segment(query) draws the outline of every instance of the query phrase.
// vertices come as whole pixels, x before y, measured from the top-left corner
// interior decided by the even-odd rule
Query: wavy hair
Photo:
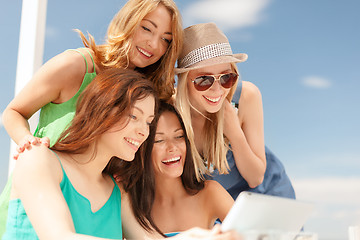
[[[184,132],[186,148],[186,154],[183,172],[181,176],[181,180],[184,188],[188,194],[193,195],[197,193],[204,188],[204,181],[202,180],[198,181],[195,171],[194,163],[191,150],[189,138],[187,136],[184,123],[174,106],[164,102],[160,102],[159,110],[150,128],[149,136],[136,154],[134,161],[130,163],[129,162],[121,161],[122,165],[118,165],[117,172],[122,179],[122,183],[125,191],[129,194],[131,201],[132,209],[135,217],[139,223],[145,230],[150,231],[155,230],[163,235],[160,229],[156,225],[152,218],[151,213],[155,195],[155,175],[151,158],[151,156],[155,140],[156,131],[158,122],[161,115],[166,112],[174,113],[177,117]]]
[[[153,96],[156,104],[157,100],[157,94],[152,83],[144,75],[133,70],[114,68],[109,68],[99,73],[81,94],[77,103],[75,115],[70,125],[61,135],[57,143],[51,148],[54,150],[74,154],[82,153],[89,148],[90,144],[97,141],[98,137],[110,129],[114,125],[120,121],[128,121],[128,116],[136,101],[143,99],[149,96]]]
[[[180,13],[176,5],[173,0],[129,0],[119,11],[113,18],[108,27],[106,42],[101,45],[96,45],[93,37],[88,33],[88,40],[80,30],[76,30],[79,34],[85,46],[93,50],[95,54],[97,63],[104,67],[108,67],[127,68],[129,64],[129,52],[131,48],[131,39],[135,31],[143,18],[161,4],[166,7],[170,14],[172,21],[171,25],[172,29],[172,40],[165,54],[154,64],[138,70],[146,75],[153,83],[159,94],[159,99],[169,100],[174,93],[174,82],[175,84],[174,74],[175,64],[182,48],[183,36],[182,22]]]
[[[201,113],[190,103],[189,92],[187,86],[188,76],[188,72],[185,72],[178,75],[177,91],[175,104],[185,124],[185,127],[191,143],[193,158],[198,180],[199,179],[203,179],[203,174],[210,174],[210,165],[219,170],[221,174],[229,173],[228,172],[229,167],[226,158],[226,154],[229,148],[228,146],[228,142],[223,133],[223,123],[224,125],[223,114],[224,109],[223,105],[217,113],[208,113],[204,118],[206,119],[203,127],[204,139],[203,138],[204,145],[203,152],[199,153],[196,148],[194,140],[194,131],[192,127],[191,110]],[[226,97],[230,101],[231,101],[236,89],[237,84],[234,84]],[[235,63],[231,63],[232,70],[237,73],[239,72]]]

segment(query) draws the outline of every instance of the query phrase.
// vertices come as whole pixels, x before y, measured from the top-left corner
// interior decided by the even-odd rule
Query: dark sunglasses
[[[227,74],[211,75],[205,75],[196,77],[193,81],[195,89],[199,91],[204,91],[208,89],[214,84],[215,80],[219,80],[220,83],[222,87],[226,88],[230,88],[234,85],[237,80],[239,75],[235,73],[225,73]]]

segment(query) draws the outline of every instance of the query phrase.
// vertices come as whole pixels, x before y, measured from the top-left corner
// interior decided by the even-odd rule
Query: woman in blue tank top
[[[133,162],[122,162],[125,164],[118,171],[119,179],[126,191],[123,195],[123,228],[126,233],[125,237],[132,239],[143,239],[144,235],[150,238],[165,233],[168,237],[195,227],[206,229],[213,229],[216,219],[223,220],[232,206],[234,201],[227,191],[216,181],[208,180],[197,180],[195,173],[191,151],[184,124],[179,114],[171,104],[161,102],[155,119],[150,129],[149,138],[139,150],[145,154],[138,154]],[[126,205],[131,205],[132,212],[124,209]],[[138,221],[127,221],[132,218]],[[138,197],[141,192],[143,197]]]
[[[30,150],[26,150],[20,155],[15,167],[13,181],[6,231],[2,239],[63,239],[73,235],[78,239],[94,239],[85,235],[109,239],[122,239],[121,204],[121,195],[120,190],[112,177],[107,173],[111,171],[111,165],[107,166],[109,162],[126,161],[132,161],[139,147],[146,139],[149,133],[149,126],[153,120],[157,98],[156,91],[152,83],[141,74],[133,70],[115,69],[102,70],[83,92],[77,105],[75,116],[69,127],[60,137],[58,142],[50,149],[43,145],[33,145]]]
[[[281,162],[264,146],[263,111],[260,91],[254,84],[244,81],[239,81],[239,72],[235,63],[247,61],[247,53],[233,54],[227,38],[214,23],[207,23],[190,26],[184,30],[184,43],[176,71],[178,75],[176,102],[177,107],[182,115],[190,140],[193,140],[195,165],[198,170],[199,178],[203,174],[207,174],[207,178],[217,180],[235,199],[241,191],[247,190],[267,194],[295,198],[294,190]],[[231,101],[237,86],[241,92],[238,101],[238,108],[233,107]]]

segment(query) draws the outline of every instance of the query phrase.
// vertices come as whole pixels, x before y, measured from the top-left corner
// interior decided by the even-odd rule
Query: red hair
[[[75,115],[69,127],[63,132],[58,141],[52,148],[54,150],[75,154],[84,152],[97,138],[111,128],[115,124],[125,119],[131,111],[136,101],[143,99],[152,95],[155,99],[155,103],[157,103],[157,95],[152,82],[145,78],[145,76],[133,70],[114,68],[110,68],[100,72],[81,94],[77,103]]]

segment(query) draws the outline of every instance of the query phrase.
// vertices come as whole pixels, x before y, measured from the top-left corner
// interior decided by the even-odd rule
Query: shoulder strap
[[[88,73],[88,64],[85,56],[82,52],[77,49],[69,49],[66,51],[75,51],[81,54],[83,57],[85,61],[86,65],[86,73]],[[92,58],[92,57],[90,54],[91,58]]]
[[[64,172],[65,172],[59,157],[56,153],[56,151],[55,153],[52,149],[48,149],[53,152],[57,158],[60,164],[63,171]]]
[[[94,71],[93,69],[94,73],[96,73],[95,64],[93,57],[88,49],[89,48],[85,48],[85,49],[89,54],[92,60]]]

